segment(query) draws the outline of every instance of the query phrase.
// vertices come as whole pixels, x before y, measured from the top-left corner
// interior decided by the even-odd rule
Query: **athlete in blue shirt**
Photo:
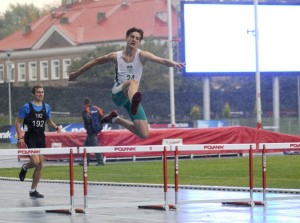
[[[57,130],[57,132],[61,132],[61,128],[54,123],[51,118],[51,107],[47,104],[43,103],[44,95],[44,90],[42,86],[37,85],[32,88],[32,93],[34,98],[33,101],[24,104],[18,114],[16,121],[16,129],[18,140],[17,144],[18,148],[46,148],[45,137],[45,125],[46,123]],[[37,198],[43,198],[44,196],[36,191],[37,186],[41,177],[41,174],[43,166],[44,156],[42,155],[31,155],[29,162],[23,165],[19,174],[20,181],[24,181],[27,171],[31,168],[35,168],[33,175],[31,190],[29,192],[30,197]],[[21,126],[23,125],[23,130],[22,130]],[[23,131],[26,133],[24,135]]]

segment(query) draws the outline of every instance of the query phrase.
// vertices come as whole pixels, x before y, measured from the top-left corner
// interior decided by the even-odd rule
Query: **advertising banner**
[[[5,126],[0,126],[0,143],[17,143],[16,136],[15,138],[16,132],[15,126],[11,126],[7,125]]]
[[[229,126],[229,122],[226,120],[197,120],[197,128],[207,128],[218,127],[222,127]]]
[[[15,144],[17,143],[16,130],[15,125],[8,125],[4,126],[0,126],[0,143],[8,143]],[[66,124],[58,125],[62,128],[62,132],[86,132],[83,123],[73,123],[71,124]],[[106,124],[104,125],[103,126],[103,130],[109,130],[113,129],[114,126]],[[53,132],[55,131],[55,129],[51,129],[48,131]]]

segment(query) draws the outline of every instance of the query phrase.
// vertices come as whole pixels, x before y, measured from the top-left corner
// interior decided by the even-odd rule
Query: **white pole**
[[[273,77],[273,125],[275,129],[273,129],[277,132],[281,131],[280,130],[280,93],[279,95],[280,89],[279,82],[279,78],[280,77],[277,76]]]
[[[8,85],[8,89],[9,103],[9,125],[12,125],[12,112],[11,109],[12,111],[11,106],[11,90],[10,77],[9,79]],[[10,75],[11,73],[11,67],[10,69]]]
[[[11,102],[11,82],[10,84],[11,80],[12,70],[12,65],[10,59],[11,53],[9,52],[7,52],[7,73],[8,89],[8,98],[9,106],[8,104],[9,110],[9,125],[12,125],[12,119]]]
[[[210,120],[210,82],[209,77],[204,77],[203,82],[203,101],[204,107],[203,105],[204,111],[204,120]]]
[[[170,92],[170,108],[171,126],[174,127],[175,127],[175,105],[174,86],[174,70],[171,66],[169,69],[169,74]],[[168,49],[169,59],[172,60],[173,60],[173,56],[172,37],[172,15],[171,0],[169,0],[167,1],[167,5],[168,11],[167,9],[168,17]]]
[[[257,118],[257,129],[261,129],[262,127],[262,120],[261,113],[262,115],[261,96],[260,77],[259,64],[259,40],[258,21],[258,11],[257,13],[258,0],[254,0],[254,5],[255,23],[255,44],[256,70],[256,100]]]

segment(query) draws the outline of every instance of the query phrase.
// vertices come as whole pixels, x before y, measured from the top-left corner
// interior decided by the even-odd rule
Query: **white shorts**
[[[115,94],[120,93],[118,92],[122,91],[122,89],[123,83],[119,85],[117,85],[115,84],[112,89],[112,93]]]

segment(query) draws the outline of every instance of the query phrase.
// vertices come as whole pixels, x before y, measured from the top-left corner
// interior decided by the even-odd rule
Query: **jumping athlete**
[[[143,67],[147,61],[158,63],[169,67],[182,68],[184,67],[184,63],[177,62],[167,59],[159,57],[149,52],[138,49],[144,34],[143,30],[134,27],[126,31],[126,41],[127,43],[125,49],[117,52],[112,52],[108,54],[92,60],[84,65],[76,71],[69,74],[69,80],[72,81],[74,80],[83,73],[96,65],[112,62],[116,67],[116,73],[112,90],[112,101],[118,106],[124,107],[127,111],[131,119],[131,121],[125,119],[118,116],[118,114],[115,110],[102,118],[102,123],[116,123],[124,127],[141,138],[147,138],[149,134],[148,123],[143,107],[140,103],[142,99],[142,93],[138,91],[141,77],[142,77]]]
[[[50,105],[43,103],[44,95],[44,90],[42,86],[37,85],[32,88],[33,101],[26,103],[21,109],[18,114],[16,121],[16,129],[18,140],[17,144],[18,148],[46,148],[45,137],[45,125],[46,123],[57,130],[57,132],[61,132],[61,128],[54,123],[51,118],[50,112],[51,112]],[[38,184],[41,177],[42,170],[43,166],[44,156],[42,155],[31,155],[28,163],[22,165],[21,170],[19,176],[20,181],[24,181],[27,171],[31,168],[35,168],[33,175],[33,178],[31,188],[29,192],[30,197],[35,198],[42,198],[45,196],[39,193],[38,193],[36,189]],[[24,136],[21,127],[23,121],[23,129],[25,133]]]

